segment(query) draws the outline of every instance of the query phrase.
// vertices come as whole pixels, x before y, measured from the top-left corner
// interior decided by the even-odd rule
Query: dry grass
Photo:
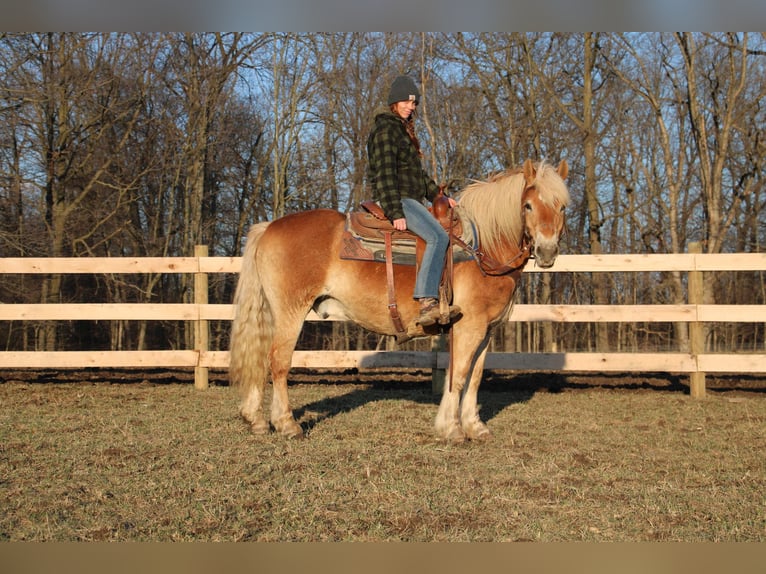
[[[290,388],[293,405],[309,440],[289,442],[277,436],[252,437],[236,415],[237,396],[222,384],[200,392],[185,382],[26,382],[7,378],[0,386],[0,540],[263,541],[766,541],[766,397],[761,393],[712,393],[705,401],[693,401],[679,389],[653,386],[631,390],[565,383],[558,391],[524,388],[507,381],[490,384],[480,395],[482,412],[495,436],[491,443],[454,446],[435,441],[431,428],[437,405],[427,378],[406,383],[295,384]]]

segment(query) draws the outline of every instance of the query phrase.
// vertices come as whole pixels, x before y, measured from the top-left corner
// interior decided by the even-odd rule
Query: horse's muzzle
[[[538,267],[545,268],[549,268],[553,266],[559,253],[559,249],[557,244],[536,244],[533,251],[535,259],[535,263]]]

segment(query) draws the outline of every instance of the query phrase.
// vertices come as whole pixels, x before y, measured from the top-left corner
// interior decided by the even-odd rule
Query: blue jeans
[[[421,202],[410,198],[402,198],[401,202],[408,229],[416,234],[426,242],[426,247],[420,267],[417,274],[413,297],[417,299],[425,297],[431,297],[438,298],[438,290],[444,266],[446,252],[449,245],[449,237],[438,221]]]

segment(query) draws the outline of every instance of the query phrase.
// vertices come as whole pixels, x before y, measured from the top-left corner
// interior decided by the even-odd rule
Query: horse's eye
[[[560,212],[563,213],[565,212],[566,206],[563,206],[563,204],[560,208]]]
[[[526,202],[528,203],[525,203],[524,208],[525,210],[530,212],[533,210],[532,206],[530,202]]]

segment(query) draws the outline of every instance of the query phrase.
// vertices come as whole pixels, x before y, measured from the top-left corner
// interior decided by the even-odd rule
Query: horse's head
[[[522,195],[522,214],[525,240],[538,265],[543,268],[548,268],[553,265],[559,252],[559,241],[565,225],[565,208],[568,201],[568,193],[556,193],[555,190],[566,189],[563,183],[568,174],[568,165],[563,159],[556,170],[546,164],[541,171],[529,159],[524,163],[523,172],[526,186]]]

